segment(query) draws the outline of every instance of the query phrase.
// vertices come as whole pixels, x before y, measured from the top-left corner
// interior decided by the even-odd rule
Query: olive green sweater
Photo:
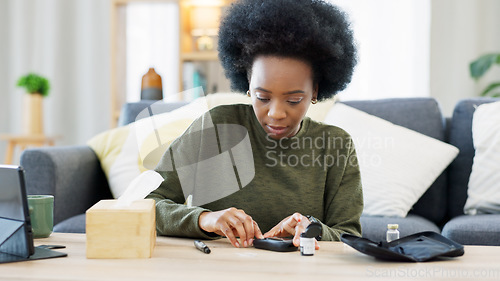
[[[257,120],[251,105],[228,105],[215,108],[193,123],[206,127],[205,123],[224,124],[238,124],[246,128],[250,142],[255,174],[251,181],[240,189],[222,198],[196,206],[189,207],[185,203],[186,199],[176,167],[190,156],[182,157],[179,162],[173,155],[180,151],[196,151],[201,149],[190,140],[196,131],[194,124],[172,144],[156,169],[165,179],[161,186],[147,197],[156,200],[156,221],[158,234],[162,235],[201,238],[210,239],[218,236],[200,229],[198,223],[199,215],[205,211],[217,211],[232,207],[242,209],[255,220],[264,234],[286,217],[296,212],[306,215],[311,215],[323,223],[322,240],[339,240],[342,233],[361,235],[360,217],[363,207],[363,199],[359,167],[353,143],[349,135],[340,128],[316,122],[306,117],[302,122],[300,130],[294,137],[275,141],[269,137]],[[235,173],[224,168],[212,174],[215,180]]]

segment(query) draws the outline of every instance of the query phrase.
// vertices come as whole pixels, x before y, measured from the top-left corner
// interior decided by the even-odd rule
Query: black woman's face
[[[304,61],[292,58],[269,56],[260,56],[255,59],[252,68],[250,80],[250,92],[254,111],[259,122],[269,136],[274,139],[278,139],[294,136],[299,130],[303,119],[311,103],[311,100],[317,98],[317,90],[313,81],[313,74],[311,66]]]

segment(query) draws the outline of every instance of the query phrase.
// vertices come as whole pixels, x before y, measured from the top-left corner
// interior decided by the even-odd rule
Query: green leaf
[[[26,75],[21,77],[20,78],[17,83],[17,86],[24,87],[28,93],[39,93],[43,96],[47,96],[50,89],[50,85],[48,80],[45,78],[37,74],[33,73],[30,73]]]
[[[480,95],[483,96],[487,96],[489,92],[490,93],[493,90],[499,87],[500,87],[500,82],[494,82],[489,85],[482,91]]]
[[[470,73],[471,77],[477,79],[483,76],[486,71],[495,63],[500,65],[500,54],[485,54],[487,55],[483,55],[476,60],[474,61],[470,64]]]

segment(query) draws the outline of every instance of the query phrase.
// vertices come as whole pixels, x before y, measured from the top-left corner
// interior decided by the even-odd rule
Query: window
[[[179,27],[178,2],[166,2],[164,3],[132,3],[127,5],[126,26],[126,102],[132,102],[139,101],[140,97],[142,77],[150,67],[154,67],[156,72],[162,77],[163,95],[165,100],[176,100],[179,87]]]
[[[358,45],[358,63],[351,84],[339,96],[342,100],[355,99],[373,99],[395,97],[421,97],[430,95],[430,31],[431,5],[430,0],[328,0],[332,3],[337,5],[349,14],[354,32]]]

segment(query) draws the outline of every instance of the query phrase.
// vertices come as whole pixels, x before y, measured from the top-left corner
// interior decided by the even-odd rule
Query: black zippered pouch
[[[341,241],[362,253],[372,256],[379,259],[394,261],[421,262],[432,260],[445,257],[456,257],[464,255],[464,247],[460,244],[453,241],[435,232],[430,231],[426,231],[407,236],[390,242],[381,241],[377,243],[368,239],[349,234],[341,234]]]

